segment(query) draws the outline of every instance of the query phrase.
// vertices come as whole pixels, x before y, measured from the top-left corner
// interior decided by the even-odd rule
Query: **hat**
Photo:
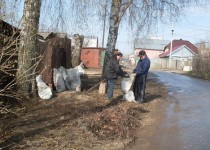
[[[138,56],[141,56],[146,55],[146,52],[143,50],[140,51]]]
[[[114,56],[121,56],[122,58],[123,54],[120,52],[116,52],[115,51]]]

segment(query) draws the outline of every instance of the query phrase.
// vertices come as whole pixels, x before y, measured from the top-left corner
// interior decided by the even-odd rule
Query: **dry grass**
[[[89,93],[85,92],[78,93],[65,91],[67,92],[58,93],[50,100],[40,100],[40,99],[31,101],[22,105],[27,108],[19,114],[19,117],[15,118],[4,118],[1,126],[5,132],[2,136],[0,147],[7,147],[10,149],[47,149],[61,149],[59,150],[68,149],[110,149],[122,149],[129,143],[135,141],[135,132],[141,125],[144,121],[145,116],[151,111],[151,102],[155,100],[161,100],[166,92],[165,88],[153,79],[148,80],[146,95],[146,103],[140,104],[128,102],[122,100],[122,93],[120,89],[120,79],[115,86],[115,99],[112,101],[107,100],[105,96],[99,95],[97,89],[93,90]],[[81,81],[84,83],[83,89],[86,90],[100,81],[98,76],[92,76]]]

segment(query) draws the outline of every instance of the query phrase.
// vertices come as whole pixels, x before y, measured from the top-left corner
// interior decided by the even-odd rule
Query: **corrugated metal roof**
[[[39,38],[43,37],[41,38],[45,39],[49,38],[49,36],[51,36],[55,33],[51,32],[38,32],[37,34],[42,37]]]
[[[39,35],[45,40],[46,40],[53,37],[64,38],[68,37],[67,36],[67,33],[57,32],[58,33],[50,32],[38,32],[38,36]]]
[[[164,50],[164,47],[171,41],[167,40],[157,39],[151,39],[142,38],[138,39],[135,39],[134,45],[135,49],[137,48],[151,50],[149,49],[154,50],[162,50],[160,51]]]

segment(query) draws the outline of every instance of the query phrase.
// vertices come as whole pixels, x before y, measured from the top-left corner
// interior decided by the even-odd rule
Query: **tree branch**
[[[120,22],[126,11],[133,2],[133,0],[128,0],[128,1],[122,4],[121,7],[122,7],[121,11],[119,15],[119,22]]]

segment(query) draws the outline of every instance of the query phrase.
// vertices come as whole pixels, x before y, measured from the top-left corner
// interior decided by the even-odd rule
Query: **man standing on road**
[[[108,61],[105,72],[108,85],[107,94],[108,99],[111,100],[113,96],[114,85],[114,81],[116,80],[118,76],[125,77],[129,77],[129,75],[121,69],[121,65],[120,67],[119,62],[122,56],[122,53],[118,52],[115,52],[110,60]]]
[[[135,98],[136,101],[142,103],[144,102],[145,91],[146,85],[146,80],[147,76],[150,66],[150,61],[146,54],[147,53],[143,50],[141,50],[138,55],[140,58],[135,69],[134,68],[134,73],[136,73],[136,77],[134,83],[133,90]]]

